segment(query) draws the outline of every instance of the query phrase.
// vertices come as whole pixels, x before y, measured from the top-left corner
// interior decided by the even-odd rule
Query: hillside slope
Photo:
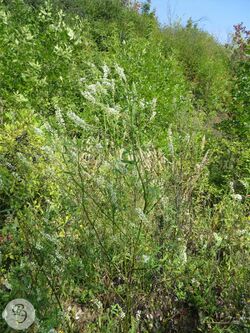
[[[53,327],[57,333],[84,332],[248,332],[249,326],[249,145],[247,138],[249,130],[249,35],[240,25],[231,46],[223,46],[190,22],[185,28],[177,24],[162,29],[147,4],[141,7],[128,5],[126,1],[73,0],[53,1],[13,0],[0,2],[0,235],[1,258],[0,303],[2,309],[11,299],[22,298],[29,300],[36,310],[36,321],[27,332],[48,332]],[[0,332],[8,332],[8,325],[1,319]]]

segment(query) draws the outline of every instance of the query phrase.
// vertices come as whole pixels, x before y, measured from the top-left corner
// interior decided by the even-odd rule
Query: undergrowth
[[[56,332],[247,332],[249,328],[249,146],[245,139],[249,126],[246,114],[249,94],[249,34],[237,27],[243,39],[235,39],[228,48],[218,44],[211,36],[192,25],[160,28],[148,5],[129,7],[127,1],[110,1],[108,8],[99,1],[50,2],[13,0],[0,2],[0,127],[0,234],[1,258],[0,303],[2,309],[11,299],[24,298],[30,301],[36,309],[36,319],[29,332],[48,332],[54,328]],[[5,321],[0,321],[1,332],[10,332]]]

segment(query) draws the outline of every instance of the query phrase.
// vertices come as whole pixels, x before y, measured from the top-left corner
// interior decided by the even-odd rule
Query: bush
[[[6,4],[2,1],[0,9],[0,68],[1,72],[0,155],[0,233],[1,256],[0,303],[3,308],[11,299],[23,297],[31,301],[36,310],[36,320],[29,332],[47,332],[53,328],[60,332],[222,332],[248,332],[248,302],[249,248],[247,163],[248,151],[238,154],[243,142],[234,134],[211,127],[209,112],[225,105],[231,107],[230,101],[226,104],[224,90],[229,80],[226,61],[216,58],[215,54],[227,53],[207,35],[192,26],[161,31],[153,15],[142,14],[110,1],[110,14],[100,1],[88,2],[88,13],[82,17],[74,15],[84,3],[61,3],[63,10],[48,2],[35,7],[17,0]],[[197,41],[195,54],[191,48],[194,37]],[[0,327],[2,331],[7,331],[7,325],[1,320]],[[215,83],[223,74],[227,78],[225,82]],[[246,104],[246,95],[243,91],[237,103],[243,98]],[[171,39],[171,52],[165,42]],[[122,16],[117,22],[116,8]],[[206,90],[207,83],[211,83],[211,89]],[[196,79],[201,85],[201,89],[195,84]]]
[[[171,51],[175,53],[182,64],[188,79],[192,85],[192,89],[195,95],[198,106],[203,108],[208,111],[216,112],[220,111],[225,112],[226,107],[225,106],[227,101],[230,96],[230,75],[229,56],[225,48],[217,42],[215,40],[212,36],[200,29],[190,21],[188,26],[184,27],[178,24],[164,28],[164,36],[165,46],[168,52]]]

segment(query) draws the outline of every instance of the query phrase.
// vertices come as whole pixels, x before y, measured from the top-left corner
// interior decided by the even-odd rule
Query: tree
[[[147,0],[147,1],[143,3],[141,9],[143,14],[147,14],[147,16],[150,12],[151,6],[151,0]]]

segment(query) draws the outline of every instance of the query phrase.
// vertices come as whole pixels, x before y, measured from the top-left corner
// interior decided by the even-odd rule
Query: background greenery
[[[161,29],[148,3],[129,5],[127,1],[109,0],[75,0],[69,1],[1,0],[0,5],[0,228],[1,264],[0,297],[1,310],[13,298],[27,298],[36,308],[36,320],[29,332],[48,332],[53,328],[58,332],[246,332],[249,328],[249,146],[249,33],[243,25],[236,25],[231,44],[223,46],[189,20],[185,28],[178,23]],[[2,319],[0,332],[12,332]]]

